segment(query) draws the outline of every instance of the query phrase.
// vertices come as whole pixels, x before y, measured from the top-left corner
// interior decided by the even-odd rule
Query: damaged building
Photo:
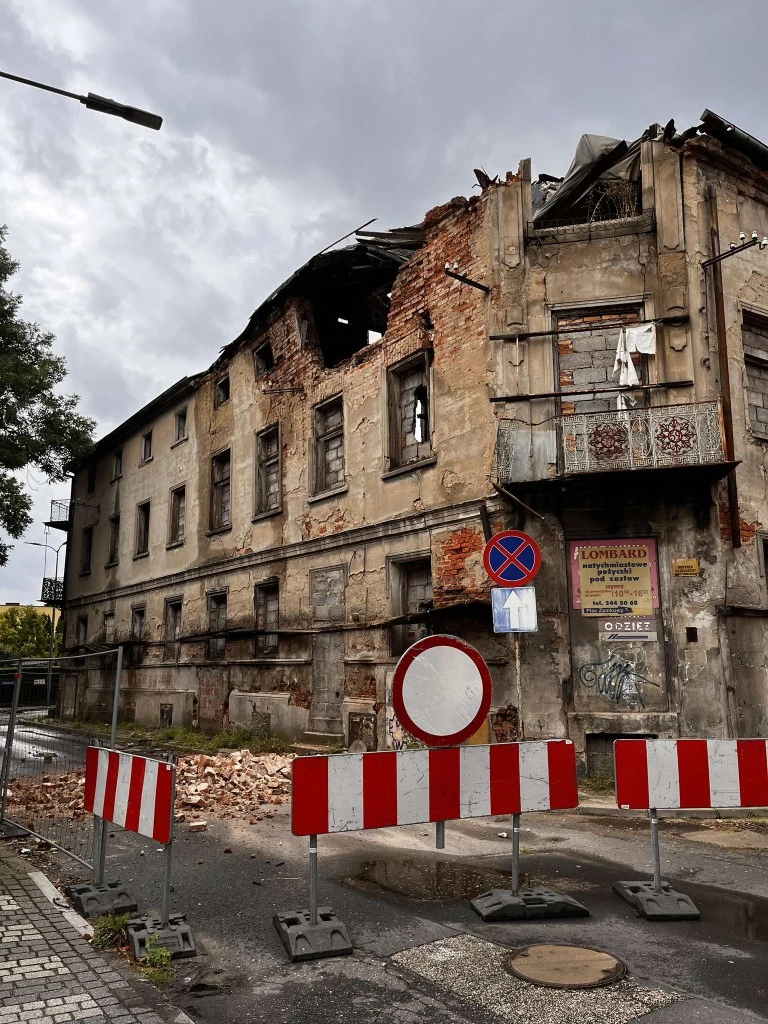
[[[391,680],[398,656],[428,631],[458,634],[482,650],[494,676],[491,739],[570,736],[585,768],[595,770],[617,736],[757,736],[766,735],[768,462],[768,146],[706,110],[700,124],[685,132],[653,124],[635,143],[584,135],[566,177],[532,176],[529,159],[502,180],[477,171],[480,193],[433,208],[418,226],[366,232],[313,258],[266,299],[206,372],[178,382],[102,440],[74,473],[71,501],[52,518],[69,531],[64,600],[67,648],[83,652],[126,644],[120,713],[129,720],[220,729],[228,724],[267,727],[276,735],[384,749],[405,742],[391,708]],[[491,533],[522,528],[539,542],[543,563],[536,581],[539,632],[514,637],[494,633],[482,550]],[[61,713],[85,718],[110,708],[114,665],[104,657],[63,674]]]

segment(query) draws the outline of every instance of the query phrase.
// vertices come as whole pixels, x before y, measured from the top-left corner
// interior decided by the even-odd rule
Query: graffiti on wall
[[[607,651],[604,660],[583,665],[579,670],[578,677],[580,685],[617,704],[628,704],[639,703],[641,707],[645,707],[643,692],[644,687],[653,687],[660,688],[660,683],[647,678],[648,666],[645,650],[641,648],[636,651],[628,652]]]

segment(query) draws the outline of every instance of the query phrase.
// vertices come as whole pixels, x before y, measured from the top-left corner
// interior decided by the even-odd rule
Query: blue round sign
[[[531,536],[519,531],[506,531],[494,535],[486,545],[483,556],[486,571],[493,581],[504,587],[522,587],[530,583],[538,573],[541,565],[541,553],[537,543]]]

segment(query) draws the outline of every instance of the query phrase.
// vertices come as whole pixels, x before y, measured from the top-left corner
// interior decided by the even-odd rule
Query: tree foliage
[[[10,607],[0,615],[0,651],[4,656],[24,658],[33,657],[48,657],[49,653],[51,621],[48,616],[39,612],[33,606]],[[54,639],[54,652],[56,655],[60,639],[57,634]]]
[[[9,538],[18,539],[31,523],[30,508],[33,501],[16,475],[26,467],[37,468],[51,483],[64,481],[68,464],[81,458],[92,446],[93,421],[77,413],[78,396],[59,393],[57,389],[66,377],[65,359],[53,353],[54,336],[37,325],[23,320],[20,315],[22,297],[6,288],[8,281],[17,272],[19,264],[13,260],[5,246],[7,227],[0,227],[0,527]],[[0,566],[6,564],[10,545],[0,539]]]

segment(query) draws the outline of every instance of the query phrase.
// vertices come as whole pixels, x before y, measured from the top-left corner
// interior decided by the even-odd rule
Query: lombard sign
[[[583,616],[607,617],[624,615],[637,616],[651,616],[658,607],[658,588],[655,540],[647,538],[580,541],[571,543],[571,575],[574,608],[580,609]]]

